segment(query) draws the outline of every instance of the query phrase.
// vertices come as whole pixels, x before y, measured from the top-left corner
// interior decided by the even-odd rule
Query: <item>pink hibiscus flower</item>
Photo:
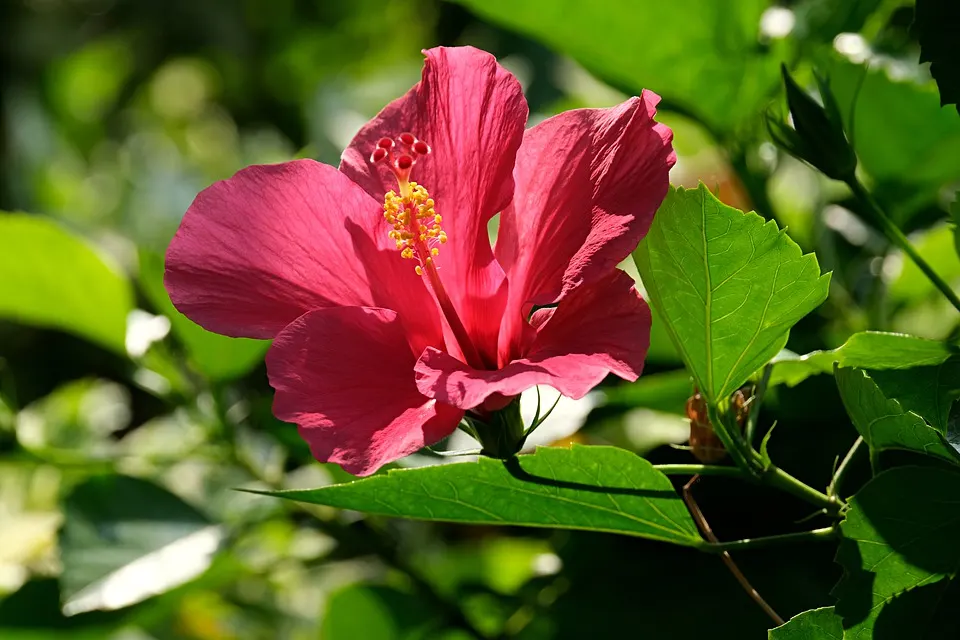
[[[185,215],[167,253],[165,283],[176,308],[201,326],[224,335],[275,339],[266,358],[276,417],[296,424],[318,460],[338,463],[349,472],[362,476],[451,434],[465,414],[486,417],[535,384],[548,384],[569,397],[581,398],[610,372],[632,381],[640,375],[649,342],[650,312],[628,276],[616,268],[644,236],[668,188],[668,171],[675,161],[669,128],[654,122],[657,95],[647,92],[614,108],[569,110],[525,131],[528,109],[518,81],[486,52],[468,47],[427,50],[422,80],[363,127],[345,151],[339,169],[309,160],[249,167],[201,192]],[[489,241],[488,223],[495,214],[501,213],[495,248]]]

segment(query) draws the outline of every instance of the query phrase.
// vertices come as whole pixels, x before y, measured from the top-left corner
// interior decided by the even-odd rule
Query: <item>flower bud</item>
[[[853,177],[857,164],[855,153],[845,134],[838,106],[826,80],[817,75],[816,79],[823,102],[822,106],[797,85],[783,65],[782,70],[788,106],[794,127],[767,113],[767,125],[771,136],[776,144],[792,155],[808,163],[833,179],[845,181]]]

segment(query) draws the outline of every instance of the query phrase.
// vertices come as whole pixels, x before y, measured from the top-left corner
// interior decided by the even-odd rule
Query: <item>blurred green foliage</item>
[[[196,192],[248,164],[309,156],[332,164],[358,127],[417,80],[424,46],[470,44],[492,51],[524,84],[534,122],[567,108],[609,106],[646,87],[662,95],[661,119],[674,128],[679,158],[671,182],[694,187],[700,178],[726,204],[776,221],[833,276],[826,302],[792,329],[759,421],[779,425],[768,446],[777,463],[805,481],[825,487],[837,459],[864,428],[896,435],[904,419],[946,451],[952,413],[922,407],[956,400],[955,387],[935,387],[936,399],[922,398],[876,366],[954,368],[953,351],[940,342],[864,333],[867,329],[957,341],[959,317],[915,267],[890,245],[845,189],[776,150],[763,126],[767,110],[780,108],[779,65],[786,62],[802,87],[812,89],[814,66],[826,72],[867,181],[877,197],[949,284],[960,285],[955,194],[960,177],[960,122],[920,59],[910,0],[669,1],[479,0],[13,0],[0,6],[0,211],[0,230],[0,638],[272,639],[561,638],[641,636],[679,638],[762,638],[770,623],[714,557],[648,540],[587,533],[411,522],[236,492],[315,487],[353,479],[335,466],[315,463],[293,427],[273,419],[262,356],[268,343],[215,336],[175,312],[162,287],[162,253]],[[655,322],[647,373],[633,386],[610,381],[586,401],[552,416],[576,442],[624,446],[657,463],[689,463],[682,417],[692,384],[662,322]],[[763,549],[737,555],[742,569],[782,616],[836,603],[828,593],[842,573],[829,545],[803,544],[785,553]],[[811,507],[766,488],[716,477],[697,486],[698,501],[722,540],[796,531]],[[944,501],[957,473],[926,468],[882,473],[853,506],[885,508],[886,492],[936,473]],[[810,628],[836,629],[841,607],[806,614],[771,638],[820,638]],[[947,603],[956,602],[956,558],[922,559]],[[839,379],[868,386],[870,404],[830,378],[835,362],[849,368]],[[869,477],[869,462],[855,459],[846,480],[849,495]],[[865,538],[877,533],[864,518],[849,521]],[[900,414],[873,425],[896,396]],[[421,453],[402,464],[432,464],[439,459]],[[934,611],[922,624],[949,627]]]

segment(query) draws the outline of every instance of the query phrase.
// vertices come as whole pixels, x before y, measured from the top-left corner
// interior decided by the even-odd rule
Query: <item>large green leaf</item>
[[[960,15],[955,0],[916,0],[914,28],[921,48],[920,62],[931,62],[930,70],[938,85],[941,105],[954,104],[960,113],[960,54],[960,41],[956,37],[960,24]]]
[[[722,203],[701,184],[698,190],[672,189],[658,212],[649,233],[634,254],[645,285],[700,388],[711,400],[728,396],[784,347],[791,326],[821,303],[828,295],[829,275],[821,275],[815,256],[806,254],[771,221],[766,222],[754,212],[745,214]]]
[[[115,475],[94,476],[75,488],[65,501],[65,516],[60,538],[60,553],[63,569],[60,580],[65,612],[75,613],[97,609],[114,609],[132,604],[188,581],[201,573],[208,567],[222,535],[220,530],[195,509],[161,487],[140,479]]]
[[[922,600],[910,602],[914,616],[899,612],[895,619],[909,619],[911,623],[900,629],[880,624],[879,619],[886,619],[885,608],[893,606],[891,601],[907,592],[951,578],[960,568],[960,507],[960,472],[929,467],[898,467],[880,474],[866,485],[850,502],[850,508],[841,526],[843,537],[836,558],[846,572],[834,593],[838,598],[836,611],[843,619],[846,640],[951,637],[924,635],[925,626],[939,622],[932,619],[936,607]],[[926,591],[933,598],[937,593]]]
[[[173,331],[185,348],[191,361],[199,372],[214,380],[228,380],[245,374],[262,360],[268,345],[268,341],[228,337],[210,332],[197,325],[177,311],[173,305],[163,285],[163,274],[164,268],[162,256],[142,249],[139,255],[140,267],[140,283],[146,296],[154,307],[170,319]]]
[[[455,0],[485,18],[539,40],[558,51],[571,56],[591,71],[635,93],[644,88],[652,89],[674,104],[693,114],[716,130],[723,131],[754,115],[756,109],[777,87],[777,62],[765,54],[758,45],[760,17],[769,4],[766,0],[680,0],[638,3],[633,0],[608,0],[604,2],[584,2],[580,0]]]
[[[833,607],[825,607],[800,613],[789,620],[786,624],[769,631],[768,636],[769,640],[843,640],[843,630],[841,618],[836,615]]]
[[[921,452],[953,462],[960,462],[960,454],[945,440],[945,431],[932,428],[920,415],[905,409],[895,398],[888,398],[866,371],[854,368],[836,368],[835,375],[842,400],[856,428],[872,450],[899,449]]]
[[[645,460],[628,451],[612,447],[575,445],[569,449],[540,447],[535,454],[520,456],[508,462],[484,458],[475,462],[391,471],[385,474],[353,482],[314,489],[272,492],[266,494],[293,500],[390,516],[474,524],[531,526],[599,531],[626,534],[696,547],[703,543],[691,518],[668,478],[656,470]]]
[[[0,212],[0,318],[8,318],[23,323],[67,331],[125,355],[126,317],[133,307],[133,296],[127,279],[103,260],[89,244],[63,229],[50,219],[23,214],[7,214]]]
[[[803,356],[783,351],[774,360],[775,364],[771,378],[771,384],[786,384],[792,386],[798,384],[810,376],[821,373],[832,373],[835,363],[842,367],[856,367],[874,370],[905,369],[939,365],[960,352],[959,348],[944,342],[929,340],[904,334],[876,332],[867,331],[854,334],[841,346],[832,350],[812,352]]]

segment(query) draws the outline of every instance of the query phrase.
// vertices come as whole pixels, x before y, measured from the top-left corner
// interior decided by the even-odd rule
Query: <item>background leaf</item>
[[[22,214],[7,214],[0,212],[0,316],[27,324],[67,331],[124,355],[127,314],[133,309],[132,293],[125,277],[108,264],[83,240],[66,231],[50,219]]]
[[[955,400],[960,397],[960,357],[956,356],[935,367],[920,367],[907,370],[875,370],[868,374],[886,397],[896,399],[904,409],[915,413],[942,434],[946,433],[950,410]]]
[[[960,494],[960,472],[926,467],[900,467],[882,473],[867,484],[850,502],[851,506],[841,527],[843,538],[836,559],[846,572],[835,592],[839,600],[835,610],[843,619],[846,640],[864,640],[870,638],[900,638],[913,637],[914,628],[909,626],[897,629],[885,627],[882,636],[878,618],[893,599],[906,591],[942,580],[955,574],[960,567],[960,512],[957,507]],[[924,603],[913,602],[917,607]]]
[[[729,131],[777,88],[778,64],[757,46],[760,18],[768,3],[764,0],[675,0],[669,3],[646,2],[639,5],[631,0],[611,0],[601,3],[581,2],[577,0],[529,0],[519,3],[508,0],[456,0],[481,16],[535,38],[575,59],[593,73],[637,94],[644,88],[652,89],[684,111],[691,113],[717,131]]]
[[[930,71],[938,84],[941,105],[954,104],[960,114],[960,48],[960,43],[955,36],[960,28],[960,12],[957,8],[957,4],[951,0],[917,0],[916,4],[914,25],[921,49],[920,62],[931,62]]]
[[[214,380],[229,380],[246,374],[257,364],[261,362],[270,341],[228,337],[207,331],[184,316],[174,307],[163,284],[163,257],[147,250],[141,250],[139,255],[141,287],[152,305],[161,313],[170,319],[173,332],[185,347],[190,360],[199,372]]]
[[[65,612],[75,613],[97,609],[114,609],[132,604],[194,578],[206,569],[221,537],[218,527],[212,524],[198,511],[161,487],[140,479],[116,475],[93,476],[74,489],[64,503],[65,521],[60,538],[60,553],[63,565],[61,581]]]
[[[790,619],[786,624],[769,631],[768,640],[843,640],[843,633],[842,620],[834,613],[834,607],[825,607],[804,612]]]
[[[634,254],[645,285],[704,395],[715,400],[729,395],[784,347],[791,327],[827,297],[830,275],[821,275],[815,256],[806,254],[771,221],[766,222],[754,213],[743,213],[721,203],[702,183],[697,190],[672,189],[660,209],[648,234]]]
[[[928,425],[921,416],[903,408],[896,399],[887,397],[866,371],[854,368],[837,368],[835,372],[836,381],[845,407],[858,431],[873,451],[881,451],[885,449],[902,449],[921,452],[953,462],[960,462],[960,454],[945,441],[945,433]],[[897,385],[891,384],[895,390]]]
[[[390,516],[463,523],[565,528],[620,533],[697,547],[702,541],[689,513],[668,479],[643,459],[628,451],[611,447],[574,445],[571,449],[539,448],[535,454],[521,456],[507,462],[484,458],[475,462],[394,471],[355,482],[316,489],[273,492],[267,494],[292,500]]]

